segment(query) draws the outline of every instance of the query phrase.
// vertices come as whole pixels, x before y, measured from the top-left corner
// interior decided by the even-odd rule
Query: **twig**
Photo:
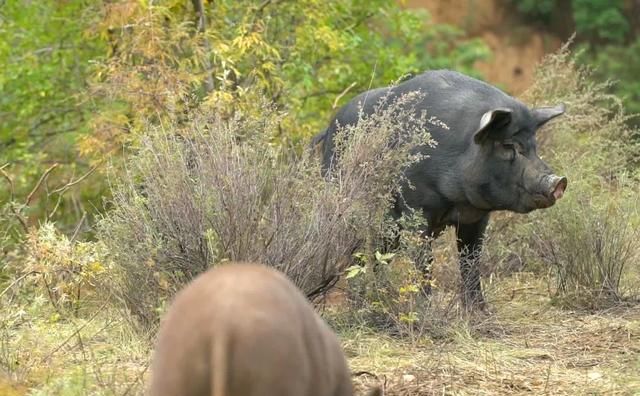
[[[86,213],[87,212],[83,211],[83,214],[78,224],[77,225],[71,238],[70,241],[72,243],[74,242],[78,234],[81,227],[86,219]]]
[[[81,182],[93,173],[102,163],[101,161],[100,163],[94,166],[86,173],[79,178],[74,181],[69,182],[62,186],[52,191],[52,192],[48,194],[51,195],[58,193],[63,193],[68,189],[73,186]]]
[[[49,284],[44,273],[39,274],[41,275],[42,280],[45,285],[48,295],[50,301],[53,306],[57,312],[62,316],[62,312],[58,304],[55,299],[53,294],[52,289]]]
[[[352,88],[358,83],[354,82],[350,85],[338,95],[335,99],[333,104],[332,109],[336,109],[337,106],[339,101],[344,95],[348,93],[348,91],[352,89]]]
[[[0,167],[0,172],[2,175],[8,182],[10,186],[10,201],[13,201],[14,197],[14,188],[13,181],[11,178],[4,170],[9,164],[8,163]]]
[[[14,215],[18,220],[23,228],[25,232],[28,232],[28,226],[24,218],[14,206],[14,186],[13,181],[9,175],[3,169],[10,164],[4,164],[0,169],[0,173],[8,182],[10,186],[10,199],[9,206],[11,210]]]
[[[46,179],[50,173],[51,172],[58,166],[58,163],[55,163],[45,171],[27,197],[25,202],[25,206],[29,206],[29,205],[35,194],[40,187],[41,185]]]
[[[0,298],[14,286],[25,278],[30,275],[40,273],[36,271],[31,271],[29,272],[24,274],[16,279],[0,293]]]
[[[368,371],[357,371],[359,372],[355,372],[351,373],[351,376],[353,377],[366,376],[364,375],[372,377],[376,379],[379,379],[378,375],[375,374]]]

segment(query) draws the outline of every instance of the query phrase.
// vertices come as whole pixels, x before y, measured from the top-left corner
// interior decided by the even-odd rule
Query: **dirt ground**
[[[409,8],[420,8],[428,10],[433,22],[453,24],[466,32],[468,37],[483,39],[493,53],[491,59],[477,63],[476,67],[489,82],[497,85],[515,95],[519,95],[533,83],[535,67],[546,54],[556,51],[562,43],[562,39],[552,32],[537,29],[530,24],[524,23],[511,7],[506,7],[503,0],[484,0],[480,1],[460,0],[407,0],[405,5]]]

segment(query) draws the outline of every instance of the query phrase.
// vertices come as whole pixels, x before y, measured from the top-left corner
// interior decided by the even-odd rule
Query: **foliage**
[[[386,253],[365,254],[357,253],[357,264],[352,266],[347,279],[349,312],[351,316],[348,320],[394,335],[405,337],[415,343],[427,336],[441,337],[447,323],[451,323],[455,312],[456,294],[440,288],[440,279],[435,278],[431,268],[429,270],[431,275],[427,278],[420,269],[422,265],[429,265],[430,242],[421,232],[425,225],[425,219],[418,211],[401,216],[394,228],[386,230],[387,237],[397,237],[397,246]]]
[[[91,294],[95,294],[95,290],[108,268],[102,259],[106,255],[104,244],[97,242],[77,242],[70,239],[58,231],[52,223],[46,223],[37,229],[32,229],[27,241],[27,254],[23,263],[24,267],[21,272],[26,275],[31,274],[30,279],[35,285],[41,285],[55,308],[62,309],[73,308],[77,313],[81,300]]]
[[[549,22],[554,11],[555,11],[557,0],[511,0],[511,1],[519,12],[534,20],[543,21],[547,23]]]
[[[573,0],[569,3],[565,3],[558,0],[510,0],[519,12],[536,21],[541,21],[547,24],[551,22],[554,13],[558,12],[559,7],[570,6],[578,39],[585,40],[598,44],[607,43],[623,43],[630,30],[629,21],[625,13],[624,0]]]
[[[428,132],[410,127],[419,123],[413,115],[397,111],[414,104],[419,94],[408,94],[372,115],[363,117],[358,125],[346,128],[338,134],[338,146],[343,160],[332,171],[332,181],[328,182],[321,176],[318,162],[309,156],[283,155],[280,149],[270,143],[268,137],[278,125],[279,119],[266,104],[259,118],[237,116],[226,120],[217,115],[198,115],[181,125],[165,125],[164,129],[150,126],[138,153],[129,160],[127,177],[114,188],[113,208],[101,223],[99,237],[107,245],[116,266],[112,282],[113,292],[146,329],[156,323],[162,304],[182,285],[214,264],[225,260],[258,262],[281,269],[310,298],[327,290],[349,264],[351,253],[381,229],[394,191],[402,180],[402,170],[419,158],[408,153],[415,144],[428,144]],[[405,139],[396,139],[401,132]],[[339,137],[349,134],[349,140]]]
[[[113,319],[119,316],[107,305],[90,308],[84,303],[81,312],[90,314],[76,317],[68,313],[61,314],[42,296],[24,296],[20,298],[4,295],[0,299],[0,394],[8,396],[17,395],[105,395],[144,395],[144,376],[148,362],[151,345],[148,340],[132,331],[128,323]]]
[[[609,91],[622,99],[627,111],[631,114],[640,114],[640,81],[637,77],[640,72],[640,38],[638,38],[627,46],[609,45],[604,46],[592,51],[585,51],[580,58],[581,63],[588,63],[594,66],[594,77],[601,81],[605,81],[608,79],[614,80]],[[636,117],[630,120],[633,125],[640,126],[640,120]]]
[[[593,41],[617,43],[623,42],[629,30],[629,23],[623,12],[623,0],[572,0],[573,13],[577,35],[586,37]]]
[[[130,136],[125,132],[138,132],[150,117],[179,119],[185,108],[184,97],[199,98],[194,106],[204,105],[229,115],[238,110],[248,113],[261,111],[259,97],[268,97],[285,115],[271,138],[282,144],[297,144],[321,130],[326,124],[333,109],[354,94],[371,86],[386,85],[409,72],[434,67],[451,67],[470,72],[474,61],[486,55],[486,47],[477,41],[464,41],[460,31],[446,26],[427,24],[426,15],[403,9],[393,0],[320,2],[315,0],[288,2],[222,1],[204,2],[203,18],[198,19],[193,9],[184,2],[166,1],[150,3],[126,0],[106,6],[104,23],[97,28],[108,33],[114,53],[103,65],[95,89],[119,104],[97,116],[95,133],[82,146],[85,151],[101,150]]]
[[[448,26],[429,23],[425,14],[404,10],[394,0],[356,1],[241,1],[173,0],[149,1],[47,0],[35,2],[8,1],[0,3],[0,100],[0,167],[9,162],[17,194],[27,194],[27,188],[54,162],[60,165],[50,179],[70,179],[135,145],[147,122],[178,122],[195,107],[204,105],[203,111],[225,111],[227,117],[237,110],[246,113],[261,111],[258,98],[266,96],[286,114],[270,138],[277,144],[300,146],[327,123],[334,108],[355,93],[373,85],[385,85],[408,72],[434,67],[452,67],[471,73],[474,61],[487,55],[486,45],[464,39],[461,31]],[[100,167],[90,182],[64,197],[55,218],[61,227],[71,227],[86,212],[102,208],[101,196],[108,195]],[[40,190],[31,209],[43,212]],[[9,198],[2,192],[0,200]]]
[[[640,71],[640,38],[636,37],[631,26],[633,22],[632,7],[621,0],[612,1],[606,0],[573,0],[569,3],[562,3],[557,0],[534,1],[524,0],[511,0],[515,7],[523,14],[537,20],[541,20],[550,25],[552,14],[559,11],[559,7],[571,6],[571,13],[575,26],[576,38],[585,50],[581,53],[579,58],[581,63],[595,66],[596,70],[590,76],[600,81],[613,80],[617,82],[608,89],[622,99],[629,113],[633,114],[640,113],[640,89],[637,76]],[[638,119],[629,121],[634,125],[638,125]]]
[[[42,172],[54,162],[60,163],[58,171],[51,177],[64,179],[88,170],[87,164],[77,157],[75,145],[79,137],[89,132],[85,121],[92,109],[92,102],[83,92],[86,88],[86,79],[92,71],[91,62],[102,54],[105,48],[103,42],[87,36],[85,29],[96,21],[95,2],[80,0],[61,2],[53,0],[44,0],[35,2],[5,1],[0,4],[0,116],[0,166],[11,162],[15,192],[20,195],[27,195],[29,185],[33,185]],[[83,205],[86,200],[94,198],[103,191],[93,188],[76,195],[77,201],[72,205],[70,195],[62,203],[63,211],[70,206]],[[7,189],[5,185],[0,191],[0,201],[8,200]]]

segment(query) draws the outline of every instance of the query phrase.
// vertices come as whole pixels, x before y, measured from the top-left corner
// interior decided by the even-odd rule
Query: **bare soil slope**
[[[479,62],[476,66],[488,81],[507,90],[512,94],[517,95],[521,93],[532,84],[535,66],[545,54],[553,52],[561,46],[561,40],[553,34],[539,29],[535,29],[522,22],[520,18],[511,7],[506,6],[502,0],[484,0],[480,1],[466,0],[407,0],[406,5],[410,8],[423,8],[428,10],[434,22],[455,25],[467,32],[469,37],[480,37],[486,42],[493,54],[492,59],[484,62]]]

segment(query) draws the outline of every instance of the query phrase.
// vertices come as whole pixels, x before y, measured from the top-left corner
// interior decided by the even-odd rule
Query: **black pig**
[[[456,227],[463,285],[462,300],[465,306],[484,306],[478,261],[485,229],[492,211],[505,210],[521,213],[552,206],[563,194],[567,186],[567,178],[555,175],[537,154],[535,135],[537,130],[550,120],[564,113],[564,105],[532,109],[493,86],[454,71],[440,70],[422,73],[394,87],[373,89],[357,96],[341,109],[324,132],[314,138],[314,143],[323,142],[323,166],[326,172],[334,158],[333,138],[339,126],[357,123],[360,111],[370,115],[381,102],[390,102],[404,94],[414,91],[425,93],[416,107],[407,111],[423,111],[443,122],[448,128],[435,124],[424,125],[436,142],[435,147],[424,146],[419,149],[426,157],[406,170],[407,179],[414,188],[405,187],[396,205],[396,216],[408,207],[422,210],[428,225],[426,235],[436,238],[448,224]]]

